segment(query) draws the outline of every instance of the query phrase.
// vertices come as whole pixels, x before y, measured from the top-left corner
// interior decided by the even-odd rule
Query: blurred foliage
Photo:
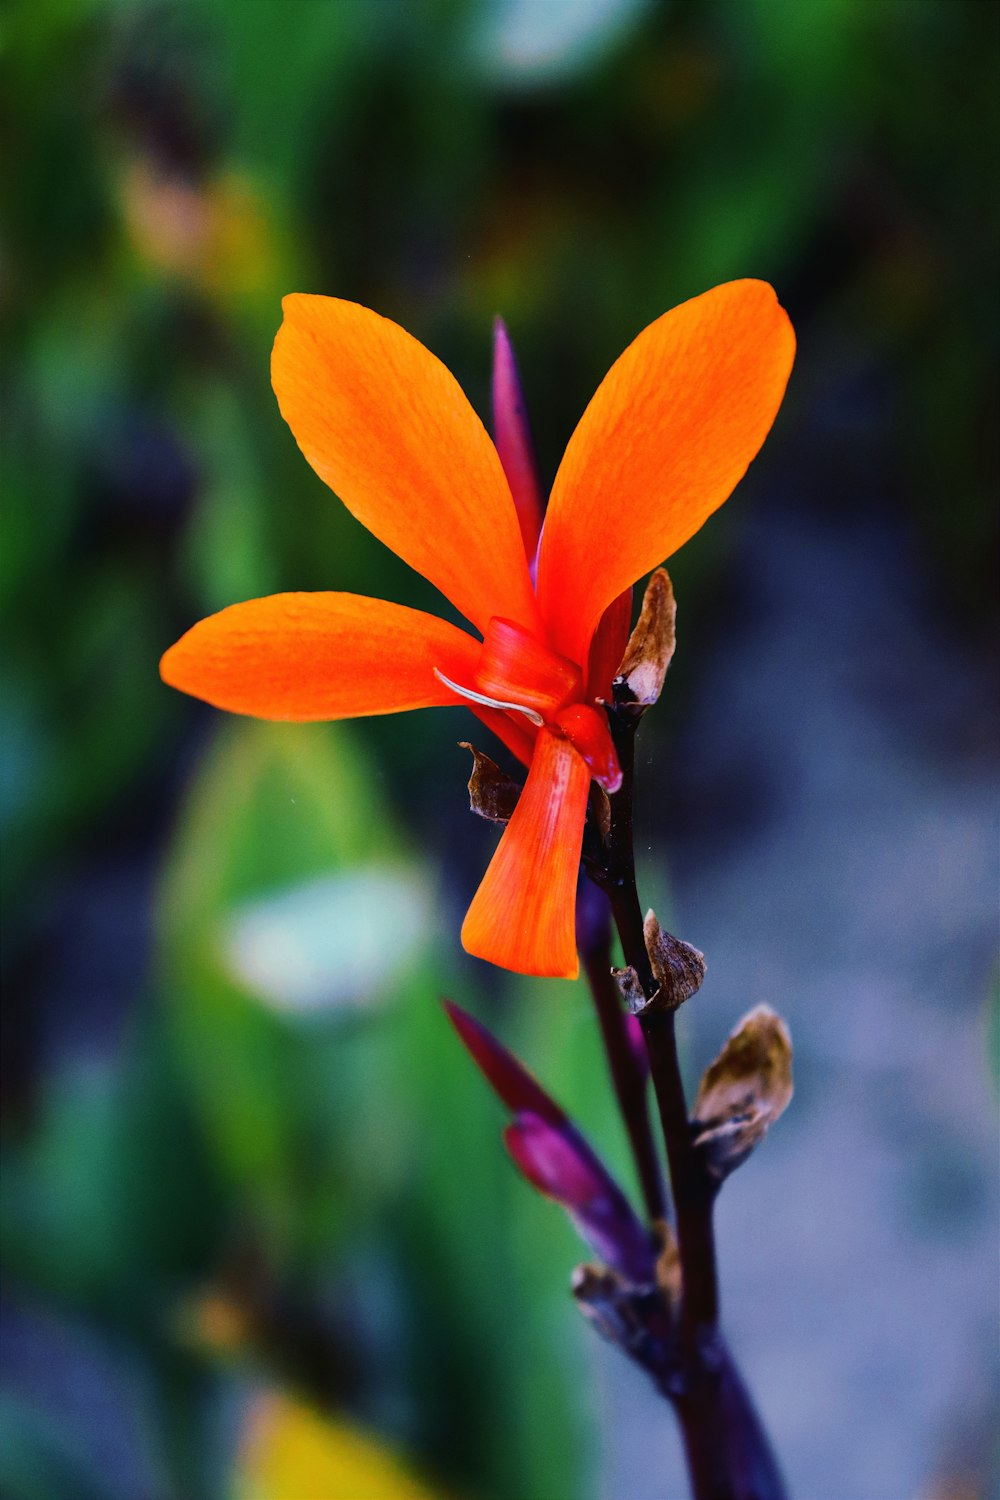
[[[263,1398],[250,1413],[234,1500],[302,1500],[305,1495],[351,1495],[368,1500],[430,1500],[431,1492],[415,1481],[385,1448],[344,1424],[325,1421],[303,1407],[282,1398]]]
[[[267,383],[281,294],[297,288],[356,298],[397,319],[441,354],[485,413],[490,318],[502,310],[517,344],[546,475],[597,381],[628,338],[667,306],[731,275],[773,279],[799,327],[803,354],[771,456],[796,471],[801,500],[850,518],[872,503],[904,508],[917,546],[935,559],[955,627],[980,632],[989,606],[993,398],[985,321],[996,334],[996,196],[983,190],[996,141],[995,13],[975,0],[553,0],[349,0],[290,5],[284,0],[21,0],[0,16],[5,186],[0,268],[2,456],[5,521],[0,593],[7,624],[0,702],[6,1027],[3,1257],[14,1302],[130,1362],[143,1392],[107,1465],[90,1428],[61,1423],[58,1388],[36,1375],[1,1413],[0,1489],[14,1497],[224,1495],[237,1442],[230,1411],[248,1379],[264,1376],[389,1434],[455,1494],[582,1495],[588,1456],[565,1279],[577,1247],[557,1214],[521,1189],[497,1148],[498,1112],[440,1020],[438,995],[497,1004],[498,1027],[623,1162],[584,998],[574,989],[555,1007],[530,983],[481,973],[457,953],[457,920],[490,840],[466,825],[460,760],[444,715],[337,729],[221,724],[158,684],[156,657],[195,618],[230,601],[281,588],[341,587],[437,608],[430,589],[363,532],[311,474],[280,421]],[[704,617],[736,516],[725,513],[675,570],[692,622]],[[100,912],[96,930],[69,944],[66,911]],[[303,1415],[301,1442],[346,1441]],[[292,1496],[269,1478],[252,1493]],[[877,445],[887,482],[867,473]]]

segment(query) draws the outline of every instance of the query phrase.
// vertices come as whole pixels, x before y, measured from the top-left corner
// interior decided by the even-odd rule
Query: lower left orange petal
[[[195,625],[161,658],[160,671],[165,683],[224,710],[266,719],[296,721],[329,720],[395,712],[462,701],[437,677],[435,669],[456,681],[471,681],[481,648],[474,638],[439,618],[401,605],[346,593],[318,592],[279,594],[229,606]]]
[[[574,978],[578,972],[575,932],[576,888],[591,773],[570,742],[545,729],[539,732],[526,784],[515,810],[467,914],[462,931],[463,946],[471,954],[508,970],[531,975]]]

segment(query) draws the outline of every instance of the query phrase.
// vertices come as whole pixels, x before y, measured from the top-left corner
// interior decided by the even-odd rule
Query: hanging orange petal
[[[540,543],[537,580],[539,602],[553,648],[575,661],[583,662],[601,614],[619,594],[677,550],[727,498],[762,445],[781,403],[796,348],[793,329],[772,288],[762,281],[744,280],[722,285],[670,311],[646,328],[620,357],[601,384],[573,434],[556,477]]]
[[[591,772],[567,740],[543,728],[539,734],[526,783],[516,808],[466,916],[462,931],[463,945],[468,952],[500,967],[527,974],[572,978],[578,973],[575,933],[575,896]]]
[[[363,525],[446,595],[482,631],[492,616],[502,615],[534,628],[537,612],[516,512],[497,452],[454,377],[434,355],[396,324],[357,304],[327,297],[296,294],[283,299],[284,318],[272,354],[272,382],[282,413],[309,463]]]
[[[431,615],[395,604],[343,592],[283,593],[231,606],[193,626],[161,659],[160,674],[166,683],[225,710],[267,719],[310,721],[378,714],[460,702],[435,674],[435,667],[453,679],[470,678],[482,648],[477,641],[454,626]]]

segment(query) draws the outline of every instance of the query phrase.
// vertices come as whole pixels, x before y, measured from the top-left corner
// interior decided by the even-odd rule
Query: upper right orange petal
[[[572,436],[555,479],[540,546],[537,581],[539,603],[554,649],[578,662],[583,661],[601,614],[620,593],[676,551],[729,496],[763,443],[779,408],[794,358],[795,333],[771,286],[759,280],[726,283],[671,310],[645,329],[624,352],[601,383]]]

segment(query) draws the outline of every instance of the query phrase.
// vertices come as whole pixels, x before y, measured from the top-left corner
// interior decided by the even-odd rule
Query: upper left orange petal
[[[475,639],[441,619],[404,606],[347,593],[319,592],[278,594],[230,606],[196,624],[161,658],[160,673],[166,683],[222,709],[265,719],[305,721],[358,717],[459,702],[434,674],[434,667],[455,680],[470,680],[481,648]]]
[[[284,320],[274,343],[271,380],[283,415],[309,463],[363,525],[445,594],[483,632],[492,616],[505,616],[534,629],[538,616],[516,512],[496,449],[453,375],[429,350],[395,323],[358,304],[329,297],[295,294],[283,300]]]

